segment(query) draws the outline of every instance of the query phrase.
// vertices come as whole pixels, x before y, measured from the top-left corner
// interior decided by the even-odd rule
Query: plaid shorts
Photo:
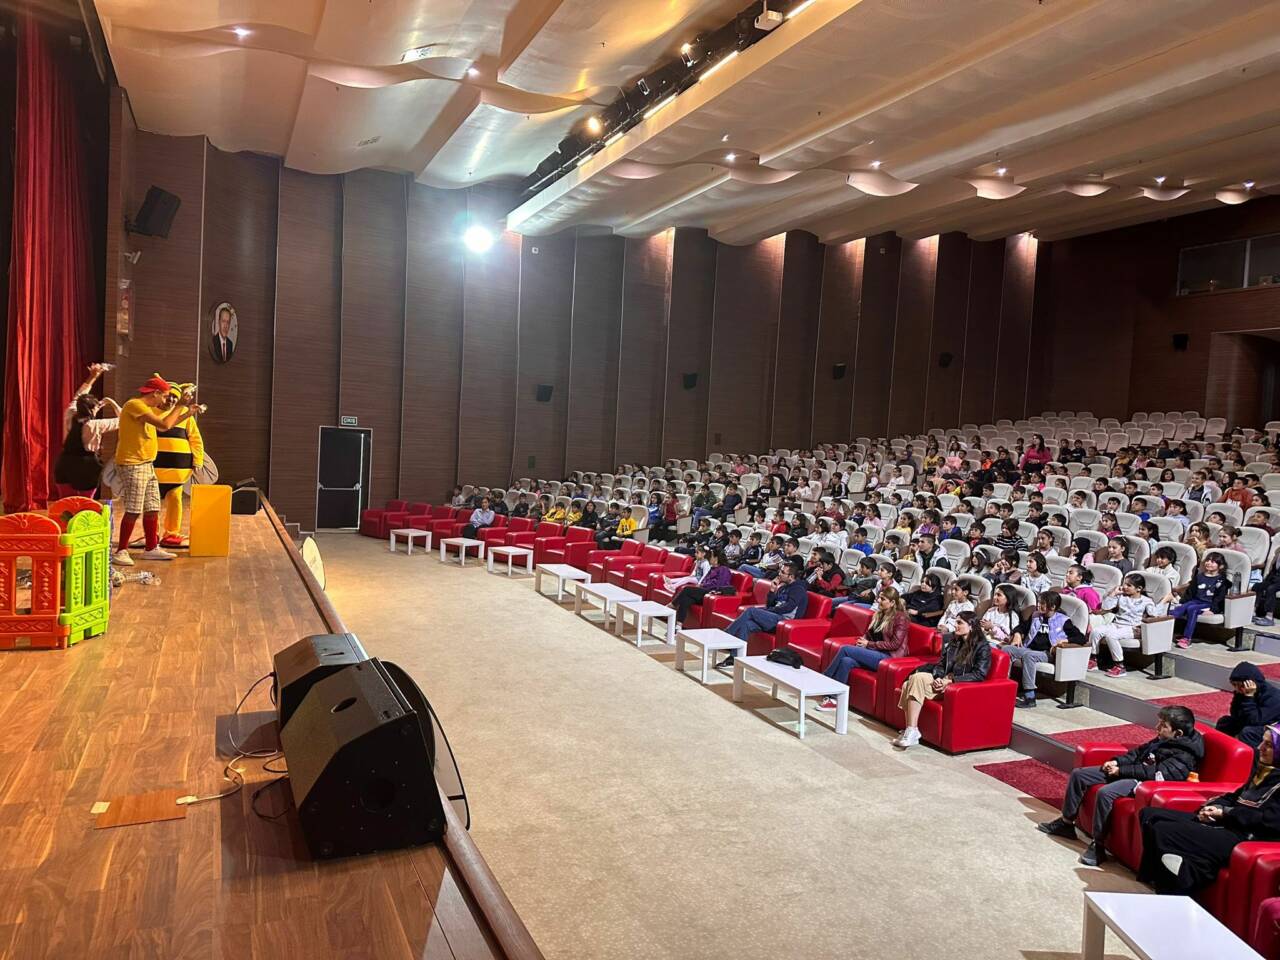
[[[157,512],[161,509],[161,500],[153,462],[138,464],[116,464],[117,474],[113,492],[120,502],[124,513],[137,514]]]

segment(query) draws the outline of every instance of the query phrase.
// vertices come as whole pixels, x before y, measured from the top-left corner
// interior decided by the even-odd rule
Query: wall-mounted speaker
[[[687,373],[683,374],[683,389],[690,390],[696,388],[698,379],[698,375],[695,371],[694,373]]]
[[[939,354],[938,361],[938,367],[945,369],[949,367],[953,361],[954,357],[952,353],[948,352],[943,352]]]
[[[314,857],[324,859],[372,853],[435,842],[444,835],[445,819],[440,793],[434,775],[432,719],[414,708],[383,665],[376,659],[350,665],[313,684],[279,735],[289,773],[288,782],[305,842]]]
[[[130,232],[167,239],[174,219],[181,203],[180,197],[153,185],[149,189],[134,221],[125,225]]]
[[[1185,333],[1172,334],[1172,346],[1174,350],[1179,352],[1186,351],[1189,345],[1189,334]]]
[[[832,376],[833,380],[840,380],[845,377],[847,370],[847,365],[844,363],[837,363],[832,365]]]
[[[550,402],[553,392],[553,385],[539,384],[536,388],[536,402]]]

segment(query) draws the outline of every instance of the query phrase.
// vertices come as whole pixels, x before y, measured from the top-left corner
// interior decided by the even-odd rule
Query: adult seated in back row
[[[487,496],[482,498],[478,507],[472,511],[469,521],[462,529],[462,534],[464,538],[474,539],[478,531],[493,525],[495,518],[495,514],[491,507],[491,500]]]
[[[825,675],[847,685],[852,669],[859,668],[875,672],[882,660],[907,655],[910,622],[903,599],[895,587],[886,586],[878,592],[876,611],[866,634],[851,644],[842,646],[826,670]],[[824,698],[819,705],[820,709],[831,710],[836,702],[835,698]]]
[[[773,633],[782,620],[802,618],[807,610],[808,596],[807,586],[804,581],[804,567],[802,559],[793,556],[781,565],[774,583],[775,589],[768,594],[766,604],[762,607],[757,606],[749,607],[728,626],[727,632],[745,643],[753,632]],[[735,659],[731,653],[718,667],[732,666]]]

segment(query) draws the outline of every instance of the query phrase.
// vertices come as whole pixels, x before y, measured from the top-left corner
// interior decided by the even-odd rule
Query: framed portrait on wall
[[[211,329],[210,352],[215,362],[222,364],[229,362],[234,355],[238,339],[238,321],[235,309],[229,302],[220,302],[213,309],[211,315]]]

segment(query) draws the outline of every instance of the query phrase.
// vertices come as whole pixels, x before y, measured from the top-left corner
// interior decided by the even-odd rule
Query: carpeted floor
[[[1116,743],[1131,747],[1147,742],[1155,736],[1154,730],[1137,724],[1120,724],[1111,726],[1079,730],[1064,731],[1053,735],[1053,739],[1072,746],[1087,743]]]
[[[977,765],[975,769],[1004,783],[1024,794],[1040,801],[1056,809],[1060,809],[1064,799],[1068,774],[1038,760],[1026,759]]]
[[[1212,726],[1218,718],[1228,713],[1233,695],[1230,691],[1215,691],[1209,693],[1161,698],[1152,702],[1162,706],[1182,705],[1191,710],[1199,721]]]
[[[925,747],[898,753],[885,727],[851,714],[847,737],[833,734],[830,714],[813,713],[805,741],[794,737],[795,709],[752,687],[743,705],[733,703],[724,677],[706,687],[673,671],[670,654],[640,651],[533,592],[530,579],[440,564],[435,556],[389,554],[385,543],[348,534],[320,536],[331,599],[371,653],[398,662],[418,680],[441,717],[457,755],[472,803],[474,839],[549,960],[774,960],[780,958],[1015,960],[1075,957],[1080,943],[1081,892],[1086,889],[1143,891],[1123,867],[1079,868],[1075,846],[1049,840],[1031,827],[1053,811],[972,766],[1018,758],[1011,750],[954,758]],[[939,926],[935,909],[898,909],[901,904],[945,906],[947,916],[973,919]],[[991,909],[1007,902],[1016,885],[1018,909]]]

